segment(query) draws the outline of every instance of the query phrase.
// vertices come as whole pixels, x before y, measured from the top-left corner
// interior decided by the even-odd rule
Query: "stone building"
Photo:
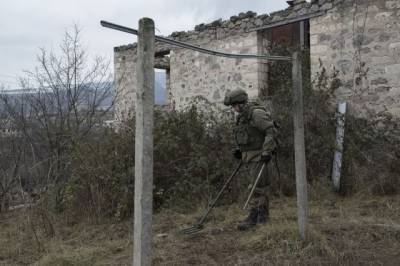
[[[253,12],[240,13],[224,21],[220,19],[207,24],[197,25],[193,31],[172,33],[169,38],[228,53],[249,54],[268,54],[270,45],[276,43],[309,49],[310,53],[312,79],[317,78],[322,72],[338,81],[337,100],[347,100],[353,108],[360,111],[387,112],[395,116],[400,117],[400,0],[313,0],[309,2],[301,0],[288,1],[287,9],[269,14],[258,15]],[[268,64],[265,60],[243,59],[235,59],[213,56],[156,42],[155,68],[166,69],[167,79],[168,105],[172,108],[182,108],[198,96],[212,103],[222,103],[225,91],[244,87],[252,98],[269,96],[268,79]],[[123,120],[131,114],[133,109],[136,78],[135,74],[136,52],[136,44],[114,48],[115,77],[119,87],[116,115],[117,119]]]

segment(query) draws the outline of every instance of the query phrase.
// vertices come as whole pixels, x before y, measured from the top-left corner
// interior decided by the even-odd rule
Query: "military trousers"
[[[239,172],[239,179],[241,183],[241,187],[246,188],[243,196],[244,200],[246,200],[259,174],[262,167],[263,163],[260,159],[261,152],[244,152],[242,159],[244,164],[243,165]],[[261,174],[261,176],[254,193],[249,203],[249,208],[256,208],[265,207],[269,210],[269,201],[271,170],[271,162],[266,165],[266,166]]]

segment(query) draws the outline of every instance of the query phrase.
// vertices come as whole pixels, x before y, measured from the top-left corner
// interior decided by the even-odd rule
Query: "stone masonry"
[[[310,20],[311,64],[315,79],[324,67],[327,71],[327,75],[336,76],[341,83],[336,95],[339,99],[349,101],[357,110],[366,115],[370,112],[378,113],[387,111],[391,114],[400,117],[400,7],[400,1],[370,0],[342,1],[338,3],[328,4],[330,8],[326,15]]]
[[[188,105],[191,100],[196,97],[203,97],[212,102],[221,102],[227,90],[231,90],[237,88],[245,88],[248,92],[250,97],[255,98],[258,96],[258,63],[254,60],[232,59],[207,55],[185,49],[174,49],[170,56],[171,60],[170,62],[171,66],[178,65],[182,66],[178,68],[171,67],[170,72],[171,82],[170,80],[172,104],[175,108],[180,109]],[[228,51],[232,53],[246,53],[257,54],[257,33],[253,32],[248,34],[244,34],[227,38],[214,40],[208,44],[208,48],[215,50]]]
[[[220,19],[207,24],[197,25],[194,30],[186,32],[174,32],[168,38],[193,44],[206,48],[230,53],[253,54],[267,54],[270,41],[265,33],[268,28],[304,20],[310,20],[310,45],[311,69],[314,80],[323,72],[330,77],[338,81],[337,98],[349,101],[351,106],[364,112],[374,112],[387,111],[396,116],[400,116],[400,74],[400,1],[374,0],[314,0],[309,3],[302,0],[290,1],[287,9],[269,14],[258,15],[251,11],[233,16],[228,20],[224,21]],[[155,68],[167,69],[167,90],[169,107],[179,109],[183,108],[196,98],[202,98],[211,103],[220,104],[227,90],[242,88],[246,90],[252,99],[266,95],[268,74],[268,63],[262,60],[247,59],[243,60],[212,56],[156,42]],[[115,77],[117,88],[116,118],[121,121],[132,115],[136,82],[136,44],[114,48]]]
[[[252,98],[257,98],[261,87],[265,87],[266,78],[266,62],[250,59],[235,59],[212,56],[189,50],[176,47],[170,47],[157,41],[156,50],[161,54],[166,50],[170,51],[169,56],[161,57],[157,60],[164,60],[168,57],[168,61],[162,68],[167,69],[167,85],[168,105],[172,108],[181,109],[194,99],[199,97],[214,103],[222,102],[226,91],[236,88],[245,88]],[[263,20],[269,19],[267,15],[257,17],[252,11],[231,17],[229,21],[218,20],[208,24],[197,25],[194,31],[186,32],[173,32],[169,38],[194,44],[206,48],[232,53],[240,53],[255,54],[259,53],[259,35],[257,31],[249,30],[263,24]],[[134,106],[134,95],[136,83],[135,67],[136,61],[136,44],[114,48],[115,58],[114,57],[116,83],[118,88],[116,110],[116,117],[119,121],[131,116]]]

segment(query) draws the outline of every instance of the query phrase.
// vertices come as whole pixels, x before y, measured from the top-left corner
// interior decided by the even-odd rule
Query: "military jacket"
[[[250,103],[246,105],[244,110],[239,114],[237,118],[236,123],[234,130],[234,139],[236,146],[238,146],[242,152],[257,151],[261,151],[272,152],[275,148],[276,145],[274,140],[275,130],[274,124],[270,114],[265,108],[257,104]]]

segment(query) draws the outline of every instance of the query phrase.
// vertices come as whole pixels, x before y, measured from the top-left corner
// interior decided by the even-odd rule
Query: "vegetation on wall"
[[[400,154],[399,121],[388,113],[372,113],[367,110],[369,117],[359,116],[359,110],[354,110],[350,104],[346,116],[342,181],[341,193],[369,192],[383,194],[399,192],[399,182],[397,177],[399,156]],[[335,148],[336,118],[336,91],[343,84],[338,75],[338,71],[333,68],[329,71],[321,64],[314,80],[310,80],[309,51],[303,51],[303,78],[305,135],[308,179],[311,185],[314,181],[322,181],[330,179],[333,154]],[[291,109],[291,91],[292,87],[291,80],[287,78],[291,75],[291,64],[273,63],[270,69],[269,87],[273,88],[272,100],[274,117],[281,125],[280,131],[282,142],[281,154],[283,158],[284,169],[288,176],[294,176],[293,147],[292,139],[293,135]],[[274,47],[275,53],[291,54],[290,49],[283,47]],[[289,183],[285,182],[294,188],[294,179]]]

